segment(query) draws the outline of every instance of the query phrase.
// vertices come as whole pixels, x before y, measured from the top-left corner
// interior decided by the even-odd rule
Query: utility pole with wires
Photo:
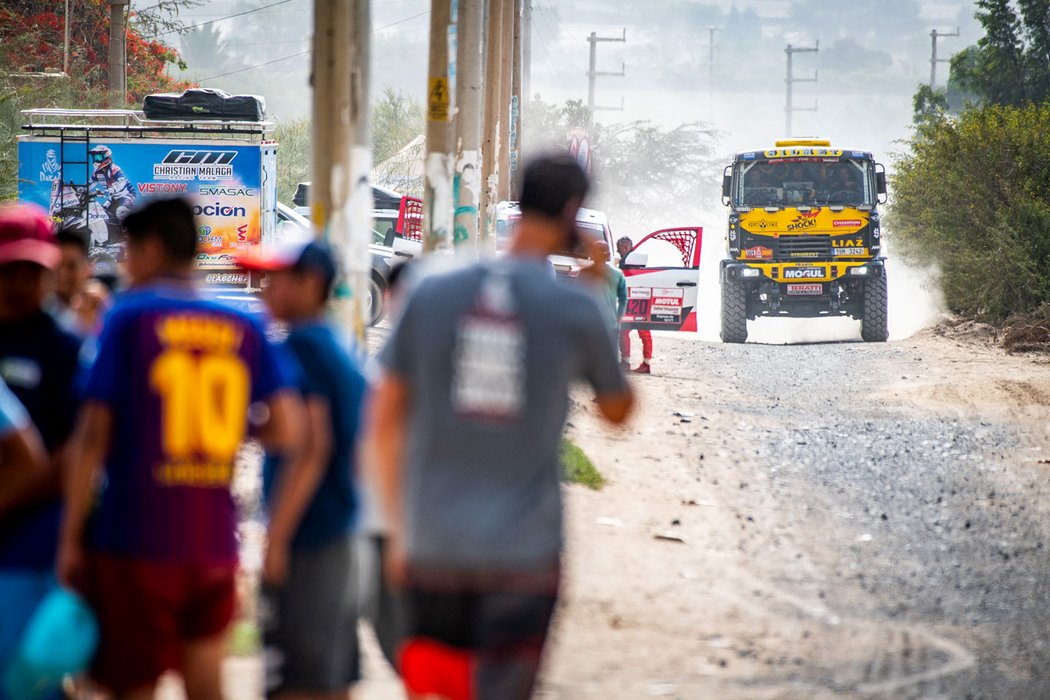
[[[714,113],[714,77],[715,55],[716,44],[715,41],[715,34],[720,28],[711,25],[708,29],[709,33],[709,42],[708,47],[709,51],[708,70],[708,107],[709,119],[713,119]]]
[[[950,59],[938,59],[938,39],[944,37],[960,37],[960,31],[958,27],[952,32],[940,32],[936,29],[931,30],[930,34],[931,38],[931,57],[930,62],[931,66],[930,73],[930,88],[935,90],[936,84],[937,63],[950,63]]]
[[[515,10],[520,10],[520,2],[516,0],[495,0],[504,3],[500,30],[502,37],[501,43],[500,66],[501,75],[499,103],[500,117],[499,175],[497,189],[498,201],[507,201],[510,197],[510,142],[509,144],[511,103],[513,92],[513,74],[514,62],[513,57],[515,45],[513,36],[515,23]]]
[[[795,107],[793,101],[793,87],[794,83],[818,82],[818,74],[815,70],[812,78],[795,78],[793,72],[793,56],[797,53],[814,53],[819,52],[819,39],[814,47],[795,47],[788,43],[785,51],[787,58],[786,97],[786,136],[792,136],[793,126],[792,120],[794,112],[816,112],[818,108],[817,102],[811,107]]]
[[[453,229],[452,161],[450,155],[452,148],[452,122],[454,90],[453,80],[454,74],[450,68],[450,32],[455,29],[451,0],[432,0],[429,48],[429,63],[427,87],[426,152],[424,167],[424,216],[423,249],[425,253],[449,246]]]
[[[314,27],[312,49],[312,154],[311,217],[316,237],[327,241],[340,250],[350,294],[349,303],[341,305],[340,314],[359,339],[363,339],[365,306],[368,290],[368,243],[369,219],[373,206],[368,178],[371,160],[368,87],[368,56],[370,40],[369,2],[365,0],[314,0]]]
[[[108,64],[108,77],[109,99],[110,106],[114,108],[124,107],[126,102],[126,13],[130,0],[109,0],[110,8],[110,22]],[[67,28],[68,26],[68,4],[67,6]]]
[[[587,73],[588,81],[588,107],[592,124],[594,117],[594,112],[599,110],[608,111],[623,111],[623,103],[619,108],[613,107],[600,107],[595,104],[595,82],[597,77],[622,77],[626,75],[624,62],[620,72],[596,71],[596,47],[599,42],[613,42],[626,43],[626,30],[624,29],[621,37],[600,37],[593,31],[587,39],[589,46],[589,69]]]
[[[481,178],[479,156],[482,116],[482,42],[485,0],[459,0],[457,32],[455,144],[456,150],[453,190],[455,201],[453,241],[458,250],[465,250],[476,256],[478,250],[479,228],[479,201]]]
[[[498,187],[501,141],[500,137],[503,113],[500,107],[502,72],[503,37],[502,33],[504,8],[504,0],[487,0],[484,73],[482,156],[482,177],[479,213],[480,225],[480,247],[484,250],[490,247],[494,234],[497,203],[499,199]]]

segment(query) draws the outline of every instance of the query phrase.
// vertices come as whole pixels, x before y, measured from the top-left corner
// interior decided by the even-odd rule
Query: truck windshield
[[[836,205],[871,206],[873,202],[873,169],[866,159],[844,159],[828,162],[823,159],[802,159],[758,160],[741,162],[736,165],[734,203],[740,207],[791,206],[832,206]]]

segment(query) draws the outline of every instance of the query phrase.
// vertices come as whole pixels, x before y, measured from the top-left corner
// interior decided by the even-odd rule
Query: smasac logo
[[[788,268],[783,271],[783,277],[786,279],[819,279],[824,277],[824,273],[822,269],[818,268]]]

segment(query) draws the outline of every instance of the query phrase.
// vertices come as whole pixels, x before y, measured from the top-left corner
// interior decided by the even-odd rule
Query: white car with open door
[[[655,330],[697,332],[697,313],[699,270],[702,241],[702,227],[682,227],[655,231],[642,238],[622,261],[621,267],[627,281],[628,293],[627,306],[620,325],[623,330]]]

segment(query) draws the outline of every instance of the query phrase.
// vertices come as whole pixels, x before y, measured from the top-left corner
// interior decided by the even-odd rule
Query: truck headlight
[[[850,273],[853,276],[868,276],[870,272],[869,268],[865,266],[861,267],[857,267],[851,268]]]
[[[756,278],[761,276],[761,270],[754,268],[744,268],[740,270],[740,277],[745,278]]]

